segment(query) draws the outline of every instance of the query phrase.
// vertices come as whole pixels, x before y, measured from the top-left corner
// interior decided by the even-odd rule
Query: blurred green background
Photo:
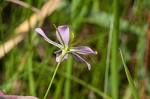
[[[55,59],[54,51],[59,50],[55,47],[48,43],[33,30],[37,27],[41,27],[50,38],[55,41],[58,42],[55,36],[55,29],[53,23],[57,26],[64,25],[69,25],[71,30],[75,35],[75,41],[78,41],[77,45],[83,45],[88,46],[97,51],[98,55],[89,55],[84,57],[91,65],[91,70],[89,71],[85,63],[78,62],[71,57],[67,60],[61,63],[61,65],[58,70],[51,89],[47,98],[48,99],[103,99],[114,98],[114,95],[117,94],[117,99],[134,99],[124,70],[119,51],[113,48],[113,38],[112,33],[114,33],[115,26],[118,25],[116,32],[118,31],[117,37],[117,49],[121,49],[124,55],[125,60],[139,94],[139,96],[143,96],[143,82],[145,78],[145,65],[146,41],[146,34],[148,30],[148,14],[150,10],[150,0],[77,0],[20,0],[9,0],[2,0],[0,3],[0,72],[0,89],[10,94],[31,95],[42,99],[45,93],[57,63]],[[116,55],[117,64],[115,69],[117,73],[116,83],[114,83],[111,65],[113,57],[111,53],[114,51],[118,52]],[[149,74],[148,77],[144,94],[145,99],[150,99],[150,85]],[[39,14],[38,21],[36,17],[30,18],[34,13]],[[41,8],[47,4],[49,4],[45,12]],[[23,27],[18,29],[18,28],[26,19],[26,24],[21,26]],[[112,86],[116,87],[117,92],[113,93]],[[46,15],[42,14],[46,12]],[[33,21],[33,24],[29,22]],[[68,67],[70,67],[68,72]],[[147,72],[149,72],[148,68]]]

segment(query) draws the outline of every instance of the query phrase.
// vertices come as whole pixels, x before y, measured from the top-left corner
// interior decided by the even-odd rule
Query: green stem
[[[44,99],[46,99],[47,96],[51,87],[53,81],[57,71],[59,66],[61,62],[61,60],[57,65],[53,75],[48,87],[48,88],[44,97]]]
[[[28,58],[27,62],[28,66],[28,71],[31,73],[28,75],[29,83],[29,90],[31,95],[36,96],[35,87],[34,79],[33,74],[32,70],[33,72],[32,68],[33,70],[32,65],[33,60],[32,62],[33,53],[31,52],[29,57]]]
[[[71,85],[71,80],[67,78],[66,77],[65,86],[64,93],[65,91],[64,95],[64,99],[70,99]],[[71,75],[72,71],[72,56],[71,58],[69,54],[69,59],[67,63],[66,71],[66,75]]]
[[[48,88],[45,94],[43,99],[47,99],[46,98],[48,94],[54,79],[59,66],[61,65],[59,64],[63,61],[62,60],[67,53],[67,49],[64,49],[62,52],[62,54],[58,63],[55,70],[51,80],[49,84]]]
[[[114,0],[113,6],[114,8],[113,7],[114,11],[114,25],[112,37],[112,43],[111,58],[111,83],[112,81],[111,86],[111,90],[112,98],[114,99],[118,99],[118,95],[119,91],[118,92],[119,87],[118,78],[119,77],[118,74],[119,76],[118,71],[118,39],[119,25],[119,0]]]
[[[113,30],[112,32],[113,28],[113,19],[112,17],[111,22],[109,34],[108,46],[107,50],[108,48],[107,52],[106,65],[105,72],[105,76],[104,89],[104,93],[107,94],[108,92],[108,80],[109,72],[110,58],[111,46],[112,38],[112,34]]]

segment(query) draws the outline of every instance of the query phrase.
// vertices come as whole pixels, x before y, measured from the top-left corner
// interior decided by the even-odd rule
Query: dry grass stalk
[[[5,0],[16,4],[17,4],[26,8],[29,8],[35,12],[38,13],[40,12],[40,10],[32,6],[27,3],[24,2],[20,0]]]
[[[14,31],[17,35],[16,37],[12,38],[3,44],[0,45],[0,58],[1,58],[6,54],[16,45],[24,39],[24,33],[27,33],[29,30],[34,28],[37,23],[38,22],[39,22],[39,26],[41,26],[45,18],[50,15],[53,11],[55,11],[61,0],[50,0],[46,2],[42,7],[40,11],[40,13],[35,13],[32,15],[31,16],[29,19],[27,19],[17,27]]]

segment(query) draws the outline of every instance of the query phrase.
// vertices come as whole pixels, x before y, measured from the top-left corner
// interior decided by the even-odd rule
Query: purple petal
[[[84,46],[79,46],[77,47],[71,47],[70,50],[71,52],[75,52],[79,54],[97,54],[97,52],[92,50],[90,47]]]
[[[91,65],[85,60],[80,56],[78,54],[74,53],[72,53],[73,56],[76,60],[85,62],[87,64],[89,71],[91,69]]]
[[[57,50],[59,51],[55,51],[54,54],[57,54],[61,52],[63,50]]]
[[[56,34],[57,38],[62,45],[63,45],[63,43],[64,40],[65,45],[68,45],[69,41],[70,34],[69,31],[69,27],[66,25],[62,25],[64,26],[60,26],[58,27],[58,31],[59,31],[61,36],[63,40],[63,41],[60,39],[58,32],[56,30]]]
[[[60,60],[60,58],[62,54],[61,54],[57,56],[56,57],[56,62],[59,62]],[[63,61],[68,59],[68,54],[66,54],[62,60]]]
[[[6,95],[6,93],[0,90],[0,97],[2,95]]]
[[[35,31],[39,34],[44,37],[46,41],[53,45],[58,46],[56,47],[62,48],[62,45],[59,44],[51,40],[45,35],[44,31],[40,28],[36,28]]]

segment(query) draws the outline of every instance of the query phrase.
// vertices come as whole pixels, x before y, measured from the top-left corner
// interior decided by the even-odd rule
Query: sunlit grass
[[[109,54],[112,55],[111,52],[115,51],[116,53],[119,53],[118,49],[120,47],[126,56],[125,58],[129,71],[136,84],[139,84],[138,89],[141,90],[142,82],[144,78],[144,54],[145,54],[145,45],[146,45],[145,39],[146,41],[145,35],[147,30],[147,18],[146,18],[149,8],[149,0],[146,0],[144,2],[134,1],[132,5],[132,2],[122,1],[120,2],[120,7],[117,12],[114,12],[113,2],[109,0],[50,0],[51,2],[56,4],[49,5],[51,8],[43,10],[45,12],[39,15],[43,15],[41,18],[36,18],[36,16],[32,20],[29,20],[33,14],[38,14],[41,9],[49,0],[38,0],[35,2],[34,0],[23,0],[23,2],[29,5],[29,8],[15,3],[9,2],[9,0],[0,2],[0,89],[9,94],[18,94],[38,97],[40,99],[44,97],[47,88],[52,77],[54,70],[56,68],[57,62],[55,61],[55,55],[53,53],[54,51],[59,50],[56,48],[48,44],[44,40],[38,37],[34,30],[36,27],[42,27],[48,36],[57,42],[58,40],[55,40],[55,28],[51,24],[56,24],[56,26],[68,24],[75,36],[75,40],[79,38],[77,45],[87,45],[98,52],[98,55],[85,56],[86,60],[91,63],[91,70],[89,71],[84,63],[74,61],[71,58],[61,64],[58,71],[56,74],[54,81],[48,94],[48,99],[59,99],[59,98],[70,99],[70,97],[74,99],[101,99],[101,98],[111,99],[112,97],[118,99],[125,97],[126,93],[125,92],[131,92],[131,89],[128,88],[129,83],[127,81],[121,59],[119,54],[114,54],[110,58],[112,61],[108,65],[110,68],[106,67],[107,51],[111,51]],[[109,33],[112,28],[110,26],[113,22],[110,21],[114,18],[114,23],[113,26],[114,30],[116,25],[119,24],[120,30],[117,29],[113,32],[118,32],[114,41],[109,41]],[[147,93],[145,93],[148,98],[150,96],[150,91],[148,87],[146,90]],[[116,18],[114,13],[118,13],[120,17],[120,22],[116,24],[119,19],[118,17]],[[114,56],[118,63],[112,66]],[[21,29],[18,29],[26,19],[27,24],[23,25]],[[117,38],[118,40],[116,41],[119,44],[114,48],[114,42]],[[115,84],[115,80],[116,78],[114,77],[114,74],[111,73],[118,73],[116,75],[118,76]],[[126,94],[133,98],[132,94]],[[106,89],[104,93],[104,84]],[[36,8],[36,11],[33,10],[33,8]],[[109,48],[108,43],[111,44]],[[112,82],[111,79],[115,78]],[[117,6],[115,6],[117,11]],[[32,23],[27,23],[32,21]],[[27,27],[32,26],[27,29]],[[139,97],[141,93],[139,92]],[[136,42],[134,45],[133,42]],[[114,38],[112,35],[112,39]],[[105,72],[105,68],[107,72]],[[149,83],[147,82],[147,86]],[[36,12],[38,10],[38,13]]]

